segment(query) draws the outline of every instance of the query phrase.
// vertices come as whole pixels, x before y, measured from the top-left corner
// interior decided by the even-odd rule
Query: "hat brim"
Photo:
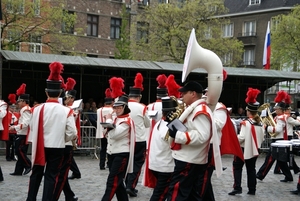
[[[185,92],[189,91],[187,88],[183,87],[182,87],[177,90],[180,92]]]
[[[127,103],[120,101],[121,102],[117,102],[113,104],[113,107],[125,105],[127,105]]]

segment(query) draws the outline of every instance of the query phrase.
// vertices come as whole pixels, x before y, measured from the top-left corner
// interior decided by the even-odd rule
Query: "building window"
[[[32,34],[30,35],[29,50],[29,51],[35,53],[42,53],[42,37],[38,35]]]
[[[272,17],[271,20],[271,30],[274,31],[276,30],[278,25],[280,22],[281,18],[279,17]]]
[[[33,0],[33,3],[34,13],[36,16],[40,16],[40,0]]]
[[[148,6],[149,4],[149,0],[138,0],[138,4],[144,6]]]
[[[92,36],[97,37],[98,35],[98,16],[94,15],[87,15],[87,36]]]
[[[224,57],[221,57],[222,64],[225,66],[230,66],[232,62],[233,54],[234,53],[226,53],[226,54],[222,56]]]
[[[120,37],[121,21],[121,19],[116,18],[112,18],[111,21],[110,34],[110,38],[113,39],[119,39]]]
[[[224,24],[222,25],[222,29],[223,37],[233,37],[233,23],[229,23],[231,24]]]
[[[138,42],[144,40],[144,42],[148,43],[148,38],[149,28],[149,24],[145,22],[137,22],[137,40]]]
[[[244,22],[244,27],[243,36],[255,36],[256,34],[256,21],[246,21],[248,22]]]
[[[62,33],[66,33],[73,34],[74,32],[74,22],[70,21],[70,19],[68,19],[69,14],[70,15],[74,15],[74,12],[72,11],[64,11],[64,15],[62,25]]]
[[[211,39],[212,37],[212,32],[211,34],[212,31],[210,26],[208,26],[204,32],[204,38],[207,39]]]
[[[255,65],[255,53],[254,49],[247,49],[244,51],[243,60],[243,65]]]
[[[166,3],[166,4],[170,1],[168,0],[158,0],[158,3],[163,4],[161,3]]]
[[[6,3],[6,8],[8,13],[17,13],[24,14],[25,10],[24,9],[25,4],[25,0],[8,0]]]
[[[259,5],[261,2],[261,0],[249,0],[249,5]]]
[[[21,33],[19,31],[9,30],[7,32],[7,40],[10,41],[11,45],[10,46],[10,50],[15,51],[20,51],[20,45],[19,40],[20,42]]]

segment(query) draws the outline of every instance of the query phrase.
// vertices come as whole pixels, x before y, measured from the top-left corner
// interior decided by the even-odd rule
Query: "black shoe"
[[[300,192],[297,190],[293,190],[295,191],[290,191],[291,193],[296,195],[300,195]]]
[[[277,172],[276,170],[276,172],[274,171],[274,174],[284,174],[280,171]]]
[[[298,169],[294,170],[294,174],[298,174],[300,171],[299,167]]]
[[[70,199],[67,199],[66,197],[66,201],[78,201],[78,197],[74,197]]]
[[[22,172],[21,174],[13,172],[14,173],[10,173],[10,175],[15,176],[22,176]]]
[[[12,159],[8,158],[6,158],[6,161],[12,161]]]
[[[23,175],[27,175],[31,170],[31,168],[25,168],[25,170],[23,174]]]
[[[222,169],[224,172],[227,168],[228,167],[223,167]]]
[[[3,176],[0,176],[0,182],[4,181],[4,180]]]
[[[100,170],[105,170],[105,167],[100,167]]]
[[[126,189],[126,193],[131,197],[137,197],[137,195],[135,191],[130,189]]]
[[[256,178],[262,181],[264,179],[258,175],[256,175]]]
[[[292,182],[294,180],[282,179],[284,180],[280,180],[280,182]]]
[[[80,176],[76,176],[72,174],[70,177],[67,178],[72,180],[75,179],[80,179],[82,177]]]
[[[138,193],[138,190],[136,189],[133,190],[135,191],[133,192]]]
[[[251,195],[255,195],[255,191],[248,191],[247,195],[248,194]]]
[[[227,194],[230,195],[242,194],[242,190],[235,190],[235,189],[231,192]]]

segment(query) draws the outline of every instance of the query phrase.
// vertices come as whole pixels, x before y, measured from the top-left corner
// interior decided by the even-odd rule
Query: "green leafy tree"
[[[1,48],[8,50],[19,50],[19,48],[26,48],[30,51],[30,43],[40,43],[43,47],[43,51],[47,48],[49,53],[59,53],[66,49],[71,49],[77,43],[77,39],[72,34],[68,34],[76,21],[76,15],[69,13],[63,9],[64,4],[64,0],[48,1],[36,0],[32,1],[16,0],[2,0],[2,15],[3,19],[1,25]],[[62,34],[62,24],[64,32]]]
[[[275,17],[272,21],[273,21],[271,31],[271,42],[272,40],[271,46],[272,50],[271,55],[271,68],[274,69],[280,70],[284,69],[288,69],[294,71],[299,71],[300,53],[300,35],[299,37],[300,29],[300,6],[295,6],[290,13],[285,15],[283,14]],[[277,24],[274,22],[278,22]]]
[[[197,40],[201,47],[211,50],[221,57],[230,54],[231,62],[227,65],[234,66],[240,62],[243,49],[243,44],[235,38],[230,38],[222,37],[222,25],[229,23],[228,19],[215,17],[217,16],[226,13],[227,11],[222,0],[196,0],[194,1],[186,1],[182,3],[178,3],[178,1],[171,1],[167,4],[159,4],[155,3],[145,8],[143,12],[137,16],[137,24],[135,28],[138,30],[136,35],[132,35],[136,42],[132,44],[133,48],[133,58],[137,60],[153,60],[157,61],[181,63],[183,62],[185,53],[191,30],[195,27],[196,36]]]
[[[122,8],[121,16],[122,18],[122,22],[120,30],[120,37],[116,42],[116,46],[117,50],[115,53],[115,59],[132,59],[132,56],[130,46],[130,35],[128,27],[129,21],[129,14],[126,9],[125,4]]]

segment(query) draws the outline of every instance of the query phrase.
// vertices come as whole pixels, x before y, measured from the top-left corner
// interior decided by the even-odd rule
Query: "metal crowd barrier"
[[[77,150],[75,150],[75,153],[78,152],[86,151],[86,155],[91,154],[91,152],[93,152],[92,157],[98,159],[98,156],[97,151],[100,147],[101,143],[100,144],[100,139],[96,139],[96,127],[92,126],[81,126],[81,145],[79,146],[77,146]]]

